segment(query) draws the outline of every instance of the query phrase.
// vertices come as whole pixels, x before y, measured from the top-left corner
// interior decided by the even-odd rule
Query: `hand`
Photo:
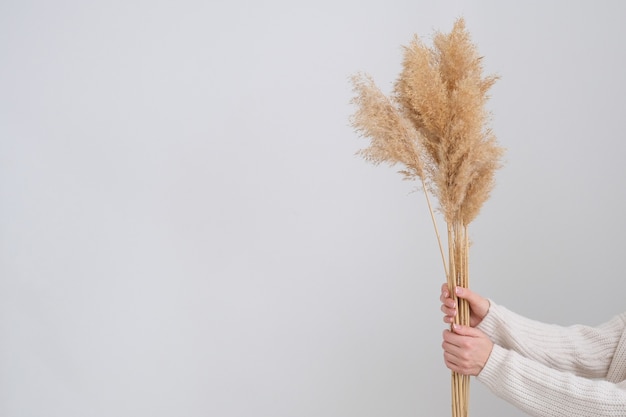
[[[466,288],[456,286],[456,296],[468,301],[470,308],[470,327],[476,327],[486,315],[489,309],[490,305],[488,300]],[[447,284],[442,284],[440,299],[442,303],[441,309],[444,314],[443,322],[453,324],[458,311],[457,304],[454,298],[450,295]]]
[[[442,347],[444,351],[444,361],[447,367],[453,371],[465,375],[477,376],[484,367],[490,355],[493,348],[493,342],[480,330],[467,326],[453,325],[453,330],[445,330],[443,334],[443,340]]]

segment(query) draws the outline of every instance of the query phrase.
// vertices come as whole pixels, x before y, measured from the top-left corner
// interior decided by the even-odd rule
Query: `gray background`
[[[438,298],[443,272],[423,196],[390,168],[367,165],[353,153],[367,144],[348,126],[351,93],[348,76],[360,70],[370,73],[385,92],[390,90],[400,68],[402,48],[415,33],[428,39],[436,29],[449,32],[456,17],[462,16],[485,61],[486,72],[503,76],[492,91],[493,128],[507,151],[505,167],[498,173],[496,190],[471,228],[471,287],[516,311],[547,322],[598,324],[623,310],[625,214],[624,113],[626,93],[624,3],[617,1],[263,1],[79,1],[5,0],[0,3],[0,416],[43,416],[249,416],[286,417],[449,416],[449,373],[443,364],[440,343],[442,324]],[[471,414],[478,416],[523,415],[473,382]]]

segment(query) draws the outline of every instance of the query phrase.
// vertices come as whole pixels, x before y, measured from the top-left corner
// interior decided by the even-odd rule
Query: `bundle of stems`
[[[352,102],[357,109],[351,118],[352,125],[359,134],[371,140],[368,147],[357,152],[369,162],[404,166],[400,172],[405,179],[419,180],[424,193],[434,227],[448,285],[459,306],[456,323],[470,326],[470,310],[466,301],[455,297],[454,286],[469,287],[469,244],[468,225],[474,220],[493,188],[495,171],[500,167],[503,150],[498,144],[492,130],[487,126],[491,116],[485,107],[488,97],[487,92],[499,77],[483,76],[482,60],[466,29],[464,20],[460,18],[455,22],[451,33],[434,32],[432,47],[426,46],[416,35],[405,48],[401,72],[395,83],[392,94],[386,96],[367,74],[358,74],[351,77],[355,95]],[[469,377],[452,372],[452,417],[464,417],[468,415],[469,393]],[[429,194],[433,195],[439,202],[438,210],[443,216],[447,226],[447,260]]]

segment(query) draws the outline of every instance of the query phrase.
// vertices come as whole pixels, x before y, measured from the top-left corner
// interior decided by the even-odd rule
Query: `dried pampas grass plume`
[[[352,76],[355,96],[351,102],[358,108],[351,119],[352,124],[357,132],[371,140],[369,147],[358,152],[364,159],[377,165],[384,162],[392,166],[400,164],[406,168],[399,172],[408,180],[419,179],[422,185],[434,227],[446,275],[448,275],[446,260],[439,232],[430,200],[427,182],[434,168],[429,156],[422,148],[424,141],[419,138],[421,134],[406,116],[405,112],[395,103],[383,94],[370,77],[363,74]]]
[[[404,49],[404,57],[400,74],[389,97],[384,95],[369,76],[360,73],[351,78],[355,95],[352,101],[356,108],[350,122],[360,135],[369,139],[369,147],[357,152],[368,161],[377,164],[401,165],[405,168],[400,171],[406,179],[419,179],[425,194],[437,237],[451,294],[455,285],[469,287],[469,245],[468,226],[478,215],[483,204],[489,197],[494,185],[495,172],[500,168],[503,150],[497,143],[495,135],[487,125],[491,116],[485,107],[488,99],[488,92],[497,80],[497,76],[483,76],[482,60],[466,29],[464,19],[457,19],[450,34],[435,33],[432,47],[428,47],[416,35]],[[467,416],[469,390],[469,377],[453,373],[453,417]],[[428,193],[435,195],[447,226],[448,255],[446,259]],[[459,313],[456,323],[469,325],[469,305],[459,298]]]
[[[370,146],[358,152],[365,159],[375,164],[385,162],[392,166],[398,164],[402,165],[406,168],[402,172],[407,179],[424,178],[424,170],[418,137],[420,133],[407,118],[401,108],[398,108],[394,102],[384,95],[369,76],[360,74],[352,77],[352,81],[356,95],[351,102],[356,105],[357,110],[352,117],[351,121],[356,130],[363,136],[371,139]]]

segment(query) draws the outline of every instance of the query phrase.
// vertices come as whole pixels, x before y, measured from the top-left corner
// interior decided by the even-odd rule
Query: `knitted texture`
[[[626,381],[617,384],[606,380],[610,368],[614,374],[621,374],[621,370],[626,369],[626,355],[616,352],[625,350],[622,346],[626,341],[626,337],[621,338],[626,329],[626,312],[597,327],[578,325],[566,327],[543,323],[520,316],[491,301],[490,311],[478,327],[488,335],[495,344],[489,359],[477,378],[496,394],[532,416],[543,417],[565,416],[570,417],[626,417]]]
[[[626,382],[626,330],[622,335],[607,375],[607,380],[611,382]]]

